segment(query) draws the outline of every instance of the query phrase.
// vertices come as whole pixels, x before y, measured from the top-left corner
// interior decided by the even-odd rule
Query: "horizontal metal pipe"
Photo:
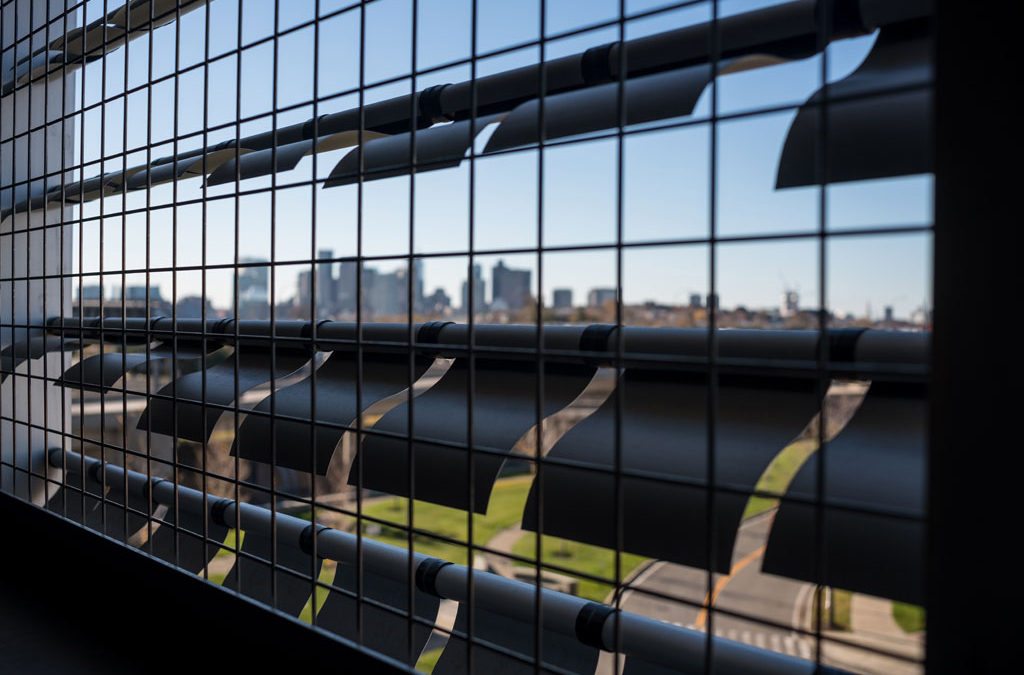
[[[69,69],[100,58],[130,41],[174,20],[180,16],[206,5],[209,0],[196,0],[167,4],[162,8],[150,10],[151,0],[133,0],[115,10],[83,27],[75,28],[28,55],[13,62],[3,74],[0,86],[0,95],[7,95],[20,83],[32,80],[44,72],[46,76],[59,74],[63,76]]]
[[[139,346],[149,340],[177,340],[178,344],[193,344],[204,339],[217,343],[267,347],[273,344],[326,351],[354,351],[360,344],[366,352],[407,353],[411,348],[425,355],[459,358],[472,349],[478,358],[528,359],[537,358],[537,326],[533,324],[475,324],[471,343],[469,325],[451,322],[416,323],[412,327],[413,343],[409,343],[410,327],[403,323],[361,323],[326,320],[314,325],[301,320],[250,321],[153,318],[103,318],[87,319],[54,317],[45,322],[49,333],[71,339],[93,339]],[[670,361],[699,366],[708,358],[707,328],[693,328],[594,325],[544,325],[542,349],[551,360],[603,363],[616,362],[636,368]],[[928,374],[930,333],[865,329],[838,329],[828,332],[830,369],[880,374],[902,374],[911,379]],[[811,371],[817,366],[819,333],[813,330],[717,329],[717,360],[740,367],[791,367]],[[617,360],[620,339],[622,360]]]
[[[311,522],[251,504],[230,502],[172,482],[156,478],[90,457],[56,448],[49,451],[48,460],[52,467],[84,465],[87,481],[104,481],[113,490],[126,485],[130,493],[144,497],[148,489],[154,502],[211,519],[231,525],[237,516],[243,530],[269,535],[272,522],[276,522],[278,545],[301,547],[302,536]],[[606,609],[611,612],[601,631],[604,649],[686,672],[703,671],[708,635],[626,611]],[[409,579],[409,554],[406,550],[329,528],[317,528],[316,549],[319,557],[355,566],[359,544],[362,549],[362,565],[376,573],[400,580]],[[714,672],[720,675],[759,673],[771,675],[800,675],[821,672],[814,662],[753,647],[718,637],[711,637],[715,662]],[[527,622],[535,620],[537,589],[532,585],[474,569],[472,578],[474,606]],[[541,588],[540,620],[545,628],[569,636],[577,636],[577,620],[584,606],[595,604],[585,599]],[[437,574],[434,587],[440,597],[463,603],[470,602],[470,570],[465,565],[447,564]],[[429,558],[414,552],[413,570]]]
[[[555,94],[622,79],[620,64],[625,63],[627,78],[708,62],[711,55],[709,34],[716,30],[718,57],[727,58],[754,53],[767,53],[788,58],[806,58],[816,53],[823,37],[830,40],[866,35],[883,24],[927,15],[931,10],[927,0],[906,0],[883,5],[877,0],[796,0],[788,3],[626,41],[611,43],[543,63],[544,77],[538,77],[538,66],[530,65],[454,84],[436,85],[425,90],[334,113],[287,126],[154,160],[150,166],[180,162],[228,148],[253,151],[362,128],[369,132],[393,134],[430,126],[436,123],[511,110],[514,106],[540,95],[539,82],[545,82],[545,94]],[[35,202],[61,198],[63,187],[35,196]],[[115,193],[125,189],[125,181],[113,175],[109,187]],[[124,171],[125,176],[147,169],[143,166]],[[33,204],[33,196],[23,196],[20,201]],[[823,28],[822,19],[828,15],[830,24]]]

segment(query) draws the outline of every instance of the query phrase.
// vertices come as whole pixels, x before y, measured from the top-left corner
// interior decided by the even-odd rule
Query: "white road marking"
[[[790,625],[795,629],[803,629],[805,611],[808,617],[813,613],[808,611],[807,612],[809,600],[808,596],[813,592],[815,586],[810,584],[801,586],[794,601]]]

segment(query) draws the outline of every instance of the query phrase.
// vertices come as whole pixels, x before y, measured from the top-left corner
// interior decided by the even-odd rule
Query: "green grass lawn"
[[[830,625],[833,630],[849,631],[852,625],[851,620],[851,612],[852,592],[838,589],[833,589],[831,594],[832,602],[832,606],[831,611],[825,608],[821,609],[825,615],[823,623],[826,627]]]
[[[546,565],[554,565],[562,569],[613,581],[615,574],[615,551],[549,536],[544,536],[541,543],[541,562]],[[600,582],[588,579],[579,579],[577,594],[581,597],[600,602],[604,601],[614,588],[614,584]],[[513,553],[531,560],[535,558],[536,534],[526,533],[513,547]],[[628,578],[631,572],[646,561],[644,557],[628,553],[622,554],[621,567],[622,578]]]
[[[533,480],[532,476],[518,476],[497,481],[490,502],[487,515],[474,515],[474,543],[485,544],[497,533],[520,522],[528,491]],[[544,537],[542,563],[611,580],[614,575],[614,551],[551,537]],[[363,532],[369,538],[402,547],[406,547],[407,535],[400,527],[407,523],[408,499],[396,497],[375,501],[364,506],[363,513],[393,523],[399,527],[382,526],[376,533],[372,523],[364,523]],[[416,501],[414,505],[414,523],[417,528],[465,542],[467,538],[467,515],[462,510]],[[413,543],[415,551],[465,565],[468,559],[466,547],[438,540],[425,534],[416,534]],[[605,599],[614,586],[588,580],[579,580],[579,594],[583,597],[600,601]],[[527,532],[513,547],[514,554],[530,559],[534,558],[535,535]],[[624,577],[646,560],[639,555],[623,554],[622,571]]]
[[[444,647],[440,647],[423,652],[415,665],[416,670],[427,673],[432,673],[443,651]]]
[[[902,630],[907,633],[913,633],[921,631],[925,629],[926,621],[924,608],[919,606],[900,602],[894,602],[892,606],[893,619]]]
[[[827,627],[831,618],[831,628],[837,630],[851,630],[851,608],[852,592],[833,588],[832,595],[833,608],[831,614],[824,610],[823,623]],[[893,619],[902,630],[907,633],[919,632],[925,629],[925,611],[921,606],[898,602],[892,602],[892,609]]]
[[[796,474],[810,456],[815,452],[817,445],[817,439],[802,439],[791,444],[782,450],[769,465],[755,487],[758,492],[782,495],[788,490],[789,486]],[[765,512],[778,505],[778,498],[757,495],[750,498],[743,516],[744,520]]]
[[[474,544],[485,545],[497,532],[519,524],[532,480],[532,476],[517,476],[497,481],[491,497],[488,513],[484,515],[474,515]],[[408,499],[394,497],[381,500],[376,500],[364,505],[363,514],[394,523],[396,527],[380,526],[380,532],[371,533],[375,524],[363,522],[363,533],[367,538],[405,548],[407,543],[407,533],[400,528],[408,522]],[[414,504],[414,525],[418,528],[467,543],[467,512],[416,500]],[[449,543],[426,535],[414,536],[415,551],[465,565],[468,558],[466,546]],[[233,556],[236,544],[235,531],[231,530],[215,559]],[[334,571],[332,562],[326,561],[319,580],[330,584]],[[212,570],[208,579],[221,586],[226,573]],[[312,622],[312,602],[306,605],[299,618],[307,622]],[[325,588],[317,588],[317,606],[322,606],[328,592]]]
[[[414,501],[413,525],[417,528],[465,543],[461,545],[439,540],[426,534],[414,535],[413,546],[415,551],[461,564],[467,564],[468,519],[465,511],[419,501]],[[496,481],[486,515],[473,515],[473,544],[485,545],[495,534],[520,522],[528,491],[532,482],[532,476],[517,476]],[[408,499],[399,497],[371,501],[363,506],[363,514],[393,523],[395,527],[381,526],[378,533],[373,523],[363,522],[363,532],[368,538],[404,548],[407,544],[407,533],[402,528],[408,524]]]
[[[220,570],[221,565],[217,565],[215,561],[227,558],[234,558],[236,547],[240,547],[244,537],[244,532],[239,536],[238,530],[230,529],[227,534],[222,546],[211,561],[208,570],[208,575],[207,579],[211,582],[218,585],[222,585],[226,576],[226,569]],[[201,577],[203,572],[199,572]]]
[[[515,476],[497,481],[493,490],[487,514],[473,516],[473,540],[476,545],[485,545],[499,532],[519,524],[533,476]],[[542,563],[613,581],[615,570],[615,551],[552,537],[543,537]],[[408,521],[408,500],[400,497],[371,500],[363,506],[363,514],[391,523],[392,526],[363,522],[363,533],[367,538],[404,548],[407,544],[407,534],[402,528]],[[416,528],[467,543],[468,524],[466,511],[415,500],[413,518]],[[439,540],[426,534],[416,534],[413,540],[414,551],[466,565],[468,558],[466,546]],[[614,585],[580,579],[578,590],[579,596],[597,601],[604,601]],[[534,557],[535,535],[527,532],[513,547],[514,554],[530,559]],[[622,577],[626,577],[647,559],[640,556],[623,553],[621,565]],[[333,565],[326,561],[320,577],[327,584],[333,576]],[[299,618],[310,623],[312,619],[312,603],[308,603]],[[225,548],[234,548],[236,535],[232,530],[225,541]],[[317,588],[318,607],[325,601],[327,590]],[[223,574],[210,574],[213,583],[223,583]],[[217,557],[232,555],[230,551],[222,550]],[[436,661],[436,655],[425,654],[421,661],[431,656]]]

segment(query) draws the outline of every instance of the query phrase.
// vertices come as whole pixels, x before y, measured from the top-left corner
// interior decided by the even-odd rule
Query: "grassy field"
[[[846,631],[850,630],[852,626],[851,619],[851,610],[852,592],[838,589],[833,589],[831,597],[832,599],[832,608],[830,613],[826,608],[822,610],[825,614],[823,624],[827,627],[831,619],[831,628],[835,630],[841,630]]]
[[[412,540],[415,551],[461,564],[467,564],[468,521],[466,511],[423,502],[414,501],[413,523],[418,529],[462,542],[462,545],[437,539],[427,534],[416,534]],[[479,545],[485,545],[500,531],[516,526],[520,521],[533,476],[517,476],[496,481],[487,515],[473,515],[473,541]],[[615,571],[615,551],[550,537],[543,537],[542,563],[612,581]],[[363,522],[363,533],[367,538],[404,548],[407,544],[407,534],[402,528],[408,521],[408,499],[399,497],[369,500],[363,507],[363,514],[392,524],[392,526]],[[605,600],[614,585],[580,579],[578,589],[579,596],[598,601]],[[535,535],[526,532],[513,547],[514,554],[530,559],[534,557]],[[620,569],[624,578],[645,561],[644,557],[623,553]],[[330,561],[326,561],[320,579],[329,584],[334,570]],[[210,581],[223,584],[224,573],[211,571]],[[312,620],[311,602],[303,611],[300,618],[308,622]],[[235,540],[233,530],[225,542],[225,547],[234,548]],[[326,599],[326,591],[318,588],[318,605]],[[228,551],[222,551],[216,558],[233,555]]]
[[[925,629],[926,623],[925,610],[921,606],[898,602],[894,602],[892,607],[893,619],[902,630],[907,633],[913,633],[921,631]]]
[[[238,531],[234,529],[230,529],[221,548],[210,562],[208,566],[208,580],[213,583],[222,586],[227,573],[227,560],[233,561],[235,555],[234,551],[240,546],[244,538],[244,532],[238,538]]]
[[[485,544],[500,531],[518,525],[532,480],[530,475],[499,480],[495,485],[487,515],[474,515],[474,543]],[[549,537],[543,539],[542,562],[581,573],[611,579],[614,575],[614,551]],[[414,502],[414,523],[418,528],[463,542],[467,541],[467,517],[464,511],[421,502]],[[466,547],[439,540],[424,534],[414,536],[414,550],[462,564],[467,563]],[[407,523],[408,499],[395,497],[371,502],[363,507],[364,514],[400,525]],[[377,526],[364,524],[363,532],[369,538],[402,547],[406,546],[407,534],[397,527]],[[600,601],[612,590],[612,586],[588,580],[579,580],[579,594],[583,597]],[[535,535],[527,532],[513,547],[513,554],[532,559],[534,555]],[[646,559],[625,553],[622,560],[622,572],[625,577]]]
[[[554,565],[562,569],[605,579],[613,580],[615,575],[615,554],[613,550],[597,547],[549,536],[544,536],[541,543],[541,561],[546,565]],[[577,594],[581,597],[600,602],[605,600],[615,585],[587,579],[579,579]],[[533,560],[535,555],[536,534],[526,533],[513,547],[514,554]],[[644,557],[631,554],[622,554],[621,573],[623,578],[628,578],[631,572],[646,561]]]
[[[782,450],[768,466],[755,488],[759,492],[781,495],[785,493],[796,474],[810,456],[815,452],[817,445],[816,439],[803,439],[794,442]],[[746,519],[763,513],[777,506],[778,498],[763,496],[752,496],[748,502],[743,518]]]
[[[444,647],[440,647],[423,652],[415,665],[416,670],[427,673],[432,673],[443,651]]]
[[[461,564],[467,563],[468,519],[465,511],[423,502],[414,501],[413,523],[416,528],[459,541],[464,545],[451,543],[423,534],[415,534],[413,544],[415,551]],[[496,481],[486,515],[473,515],[473,544],[485,545],[497,532],[519,524],[532,480],[532,476],[519,476]],[[408,502],[407,498],[394,497],[372,501],[364,505],[363,514],[393,523],[396,527],[382,526],[363,522],[363,532],[368,538],[405,548],[407,544],[407,533],[401,528],[408,524]]]
[[[925,610],[920,606],[899,602],[892,602],[892,613],[894,621],[905,633],[915,633],[925,629]],[[826,614],[824,618],[826,626],[831,617],[832,628],[838,630],[850,630],[852,626],[851,621],[851,607],[852,593],[849,591],[834,589],[832,593],[833,609],[830,617]]]

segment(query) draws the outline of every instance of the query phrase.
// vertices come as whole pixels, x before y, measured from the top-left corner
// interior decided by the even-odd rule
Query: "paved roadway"
[[[767,513],[746,523],[740,529],[734,555],[734,575],[714,575],[715,607],[744,614],[755,620],[745,620],[719,612],[713,612],[711,618],[699,608],[708,593],[708,579],[706,573],[698,569],[662,562],[655,563],[635,579],[632,584],[644,590],[655,591],[677,599],[668,600],[645,594],[641,591],[628,591],[623,598],[623,607],[628,610],[684,626],[706,630],[710,625],[717,636],[804,658],[814,658],[814,638],[800,635],[791,628],[808,625],[813,586],[806,583],[760,573],[763,548],[771,521]]]

